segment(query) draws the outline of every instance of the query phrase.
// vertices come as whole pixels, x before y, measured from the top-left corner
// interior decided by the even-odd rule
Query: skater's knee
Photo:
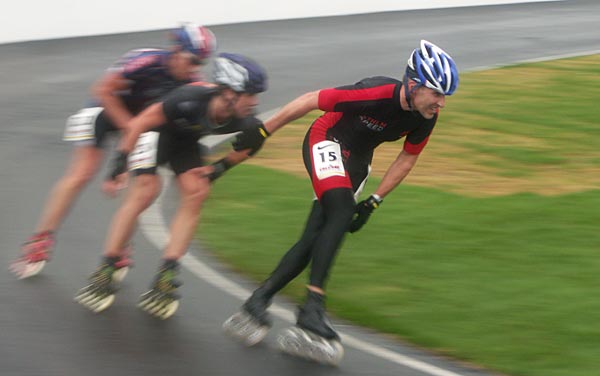
[[[182,202],[186,205],[198,207],[206,200],[210,192],[210,185],[207,179],[199,178],[196,175],[185,173],[179,176],[179,183],[182,196]]]
[[[62,179],[62,185],[72,189],[81,189],[87,185],[94,177],[96,173],[96,169],[82,169],[74,171],[69,171]]]
[[[134,187],[136,200],[142,207],[146,207],[150,205],[158,195],[160,191],[160,179],[155,175],[149,174],[140,175],[135,178]]]
[[[81,188],[89,183],[95,176],[99,169],[102,156],[102,151],[92,147],[86,147],[82,148],[78,148],[73,156],[69,167],[62,178],[62,183],[72,188]]]

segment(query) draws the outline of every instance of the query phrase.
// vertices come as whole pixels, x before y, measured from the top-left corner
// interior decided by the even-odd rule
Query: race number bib
[[[82,109],[67,119],[66,127],[63,138],[64,141],[85,141],[94,139],[95,135],[94,129],[96,120],[99,115],[104,109],[101,107],[91,107]]]
[[[134,149],[128,158],[128,162],[129,170],[142,169],[155,167],[157,163],[157,152],[158,148],[159,132],[146,132],[140,135]]]
[[[346,174],[342,161],[342,157],[340,145],[338,143],[331,141],[321,141],[312,147],[313,160],[316,177],[320,180],[335,176],[345,176]]]

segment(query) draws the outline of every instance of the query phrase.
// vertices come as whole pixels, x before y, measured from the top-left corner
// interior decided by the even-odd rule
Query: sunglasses
[[[205,63],[199,57],[195,55],[191,55],[190,58],[190,64],[198,66],[198,65],[202,65]]]

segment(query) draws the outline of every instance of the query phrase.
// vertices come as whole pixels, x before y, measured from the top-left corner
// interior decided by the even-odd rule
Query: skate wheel
[[[117,283],[118,283],[122,282],[128,273],[129,267],[123,267],[114,271],[113,275],[112,276],[112,280]]]
[[[165,320],[171,317],[177,310],[179,306],[179,301],[174,299],[166,299],[162,300],[156,298],[154,294],[149,292],[150,293],[143,294],[139,304],[138,305],[141,309],[153,316],[161,319]]]
[[[242,319],[242,313],[239,312],[231,316],[222,324],[222,328],[225,332],[229,334],[233,334],[237,332],[237,328],[239,327],[243,320]]]
[[[259,343],[264,339],[268,332],[268,328],[264,326],[260,326],[258,329],[254,330],[254,332],[248,335],[244,341],[243,342],[245,345],[250,347],[255,345]]]
[[[286,328],[278,337],[277,343],[280,350],[287,354],[298,357],[325,365],[336,366],[341,362],[344,354],[344,349],[340,342],[336,340],[327,340],[323,338],[307,332],[297,327]]]
[[[326,341],[313,352],[315,357],[314,360],[320,363],[333,366],[337,366],[341,361],[344,355],[344,349],[339,341]]]
[[[302,337],[304,334],[294,327],[283,330],[277,338],[277,344],[279,349],[283,352],[290,355],[297,356],[302,356]]]
[[[174,300],[174,301],[166,305],[158,315],[157,317],[161,318],[159,319],[165,320],[169,318],[177,311],[179,306],[179,302],[178,300]]]
[[[94,307],[90,307],[93,312],[95,313],[99,313],[110,307],[113,303],[115,299],[115,295],[113,294],[112,294],[101,300],[94,305]]]
[[[269,327],[260,324],[250,315],[244,312],[238,312],[225,321],[222,326],[224,331],[231,336],[240,341],[245,345],[249,347],[253,346],[261,342],[268,333]]]
[[[95,313],[99,313],[105,310],[111,306],[114,302],[115,298],[115,294],[105,295],[98,295],[88,292],[85,287],[76,295],[74,300],[81,305]]]

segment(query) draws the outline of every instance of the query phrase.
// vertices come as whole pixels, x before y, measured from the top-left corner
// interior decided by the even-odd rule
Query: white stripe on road
[[[359,339],[350,335],[339,333],[344,344],[369,354],[406,367],[434,376],[463,376],[440,368],[385,348]],[[219,273],[188,252],[180,261],[182,265],[194,275],[217,288],[243,301],[252,293]],[[168,228],[160,211],[163,195],[170,179],[164,178],[162,192],[156,200],[140,217],[140,229],[151,243],[160,250],[164,249],[169,237]],[[290,323],[295,323],[295,316],[293,312],[277,304],[273,304],[270,310],[276,316]],[[171,173],[165,169],[161,169],[161,174]]]
[[[475,67],[470,69],[467,69],[466,72],[475,72],[487,70],[513,66],[517,65],[533,63],[544,62],[555,60],[563,59],[593,55],[600,54],[600,50],[590,50],[588,51],[582,51],[564,54],[543,56],[537,58],[527,59],[511,63],[497,64],[496,65],[484,66]]]

